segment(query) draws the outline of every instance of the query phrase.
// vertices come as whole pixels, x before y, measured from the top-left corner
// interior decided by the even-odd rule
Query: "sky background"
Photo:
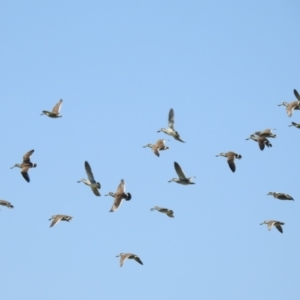
[[[299,223],[300,209],[299,170],[300,130],[288,125],[293,121],[300,123],[300,112],[296,110],[290,119],[283,108],[276,105],[284,101],[294,101],[293,89],[300,91],[300,44],[299,1],[181,1],[0,1],[1,146],[0,171],[1,197],[14,205],[13,211],[1,206],[0,216],[1,236],[1,299],[51,300],[56,299],[244,299],[299,299],[300,260]],[[270,140],[274,147],[260,151],[256,142],[245,140],[252,132],[275,127],[278,138]],[[114,200],[103,195],[115,191],[122,177],[126,183],[126,190],[132,194],[132,201],[125,201],[115,213],[108,213]],[[31,157],[38,167],[29,171],[30,183],[25,182],[18,168],[10,170],[11,165],[22,161],[22,156],[31,149],[36,150]],[[88,186],[76,181],[85,177],[84,160],[90,163],[95,177],[101,184],[101,197],[96,197]],[[156,130],[168,126],[168,114],[171,107],[175,113],[175,128],[186,143],[181,143]],[[184,186],[168,181],[175,176],[174,161],[178,162],[187,176],[195,176],[196,185]],[[231,173],[225,158],[214,155],[231,150],[243,155],[235,173]],[[156,157],[149,148],[141,148],[148,143],[154,143],[160,138],[167,138],[170,149]],[[131,252],[140,256],[144,266],[128,259],[121,269],[116,256],[121,252]],[[50,110],[62,98],[62,118],[53,119],[40,115],[43,110]],[[259,224],[268,218],[285,222],[282,234]],[[49,217],[60,213],[74,216],[72,223],[61,222],[51,229]],[[281,201],[266,195],[270,191],[284,192],[294,197],[295,201]],[[172,209],[175,216],[174,220],[150,208],[156,205]]]

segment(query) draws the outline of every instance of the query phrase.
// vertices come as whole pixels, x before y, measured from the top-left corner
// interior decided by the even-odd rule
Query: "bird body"
[[[33,154],[34,150],[32,150],[28,152],[23,156],[23,162],[20,164],[18,164],[18,163],[11,167],[11,169],[15,167],[17,167],[21,168],[21,173],[24,179],[28,182],[30,182],[30,179],[28,174],[28,170],[31,168],[35,168],[37,165],[36,163],[32,163],[30,160],[30,156]]]
[[[163,208],[156,206],[152,208],[151,207],[151,211],[157,210],[158,211],[165,214],[169,217],[174,218],[174,214],[173,216],[174,212],[173,211],[166,208]]]
[[[94,176],[92,172],[91,168],[88,162],[86,160],[85,163],[85,168],[88,178],[88,180],[84,179],[79,180],[78,183],[82,182],[87,185],[90,186],[93,192],[96,196],[100,196],[100,194],[99,190],[101,187],[100,183],[95,181]]]
[[[0,205],[5,206],[11,209],[15,207],[9,202],[5,200],[0,200]]]
[[[117,189],[116,193],[109,192],[106,196],[110,196],[114,197],[114,202],[111,208],[110,212],[114,212],[115,211],[119,208],[121,204],[123,199],[124,199],[127,201],[131,200],[131,194],[129,193],[125,193],[125,181],[122,179]]]
[[[53,215],[49,220],[49,221],[52,220],[51,225],[50,223],[50,227],[51,227],[55,226],[58,222],[62,221],[66,221],[68,222],[72,220],[73,218],[73,217],[66,215],[59,214],[57,215]]]
[[[175,139],[181,142],[186,143],[182,140],[181,139],[179,134],[174,128],[174,110],[172,109],[171,108],[169,112],[168,123],[169,128],[162,128],[157,132],[163,132],[171,136]]]
[[[63,116],[59,115],[61,106],[63,101],[61,98],[58,103],[54,106],[52,112],[44,110],[41,115],[46,115],[51,118],[56,118],[61,117]]]
[[[236,166],[234,160],[235,159],[241,159],[242,157],[241,155],[231,151],[230,151],[226,153],[221,153],[218,155],[216,155],[216,157],[220,156],[227,157],[227,161],[230,168],[232,172],[235,172],[236,168]]]
[[[160,155],[159,151],[166,150],[170,148],[167,146],[165,146],[165,140],[161,139],[157,141],[154,145],[150,144],[148,144],[142,147],[145,147],[143,148],[149,147],[151,148],[155,155],[159,157]]]
[[[179,178],[173,178],[167,182],[171,182],[173,181],[180,184],[184,185],[195,184],[195,183],[191,181],[192,178],[196,178],[194,177],[196,176],[187,178],[184,173],[183,171],[177,162],[174,162],[174,167],[177,174]]]
[[[137,255],[130,253],[121,253],[115,257],[120,257],[120,267],[122,267],[126,259],[133,259],[140,264],[143,265],[142,261],[140,259]]]
[[[265,221],[259,225],[267,224],[267,225],[269,232],[272,228],[274,225],[278,230],[279,232],[283,233],[283,231],[281,225],[284,225],[285,223],[279,221],[273,220],[267,220]]]
[[[282,200],[291,200],[295,201],[294,200],[290,195],[284,193],[274,192],[270,192],[266,195],[271,195],[275,198]]]
[[[260,150],[264,150],[265,146],[270,147],[272,147],[272,145],[267,138],[263,136],[258,136],[253,134],[248,138],[245,140],[249,140],[251,139],[257,142],[258,142],[258,143]]]

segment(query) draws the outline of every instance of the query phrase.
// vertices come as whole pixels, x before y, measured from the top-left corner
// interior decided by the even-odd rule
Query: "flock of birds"
[[[112,196],[114,199],[110,212],[116,211],[120,206],[123,200],[130,201],[132,197],[130,193],[125,191],[125,181],[122,179],[115,193],[110,192],[104,196]],[[268,139],[269,138],[276,138],[276,134],[272,134],[272,129],[266,129],[262,131],[257,131],[245,140],[253,140],[258,143],[260,150],[264,150],[265,146],[272,147],[272,145]],[[101,187],[100,183],[95,180],[91,167],[87,161],[85,161],[84,166],[88,179],[82,179],[77,182],[81,182],[90,187],[92,191],[96,196],[101,196],[99,191]],[[30,182],[30,178],[28,174],[29,169],[37,167],[37,164],[31,162],[30,158],[34,151],[35,150],[29,150],[23,157],[23,163],[16,163],[11,169],[16,167],[21,168],[21,173],[24,179],[28,182]],[[168,135],[172,136],[176,140],[185,143],[180,137],[179,133],[174,129],[174,110],[170,108],[168,119],[168,128],[162,128],[157,132],[163,132]],[[175,182],[184,185],[196,184],[191,180],[195,177],[187,177],[178,163],[174,161],[174,168],[179,178],[172,178],[169,182]],[[278,106],[285,106],[288,116],[291,117],[294,110],[300,110],[300,95],[294,88],[294,94],[297,100],[290,103],[284,102]],[[227,162],[232,172],[236,171],[235,159],[242,159],[241,155],[231,151],[225,153],[222,152],[215,157],[222,156],[227,158]],[[160,139],[154,144],[148,144],[142,147],[147,147],[151,148],[154,154],[159,157],[161,151],[170,149],[165,144],[165,139]],[[54,107],[52,111],[43,110],[41,115],[45,115],[51,118],[57,118],[61,117],[60,112],[63,100],[60,100]],[[133,259],[140,264],[143,265],[143,263],[137,255],[132,253],[121,253],[116,257],[120,257],[120,266],[122,267],[125,260],[128,259]],[[71,216],[60,214],[52,216],[48,221],[52,221],[49,227],[52,227],[61,221],[71,221],[73,217]],[[275,220],[267,220],[260,224],[261,225],[266,224],[269,230],[271,230],[273,226],[277,228],[279,232],[283,233],[282,227],[285,223]],[[284,193],[274,192],[270,192],[266,195],[271,195],[275,198],[281,200],[295,200],[289,195]],[[169,209],[156,206],[150,209],[152,211],[156,210],[172,218],[174,217],[174,212]],[[0,205],[10,208],[14,207],[11,203],[5,200],[0,200]],[[300,129],[300,124],[293,122],[288,126],[293,126]]]

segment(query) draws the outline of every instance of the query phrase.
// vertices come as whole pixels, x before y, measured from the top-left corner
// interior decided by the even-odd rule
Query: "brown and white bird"
[[[13,208],[15,207],[9,202],[5,200],[0,200],[0,205],[5,206],[8,208],[12,209]]]
[[[91,168],[88,162],[86,160],[84,165],[88,178],[88,180],[84,179],[77,181],[78,183],[82,182],[87,185],[90,186],[93,192],[96,196],[100,196],[100,194],[99,190],[101,187],[100,183],[95,181]]]
[[[273,220],[267,220],[265,221],[259,225],[267,224],[267,225],[269,232],[272,228],[274,225],[278,230],[279,232],[283,233],[283,231],[281,225],[284,225],[285,223],[279,221]]]
[[[284,193],[274,192],[270,192],[266,195],[271,195],[275,198],[282,200],[290,200],[294,201],[294,199],[289,195]]]
[[[168,128],[162,128],[156,132],[163,132],[171,136],[175,139],[181,142],[186,143],[182,140],[181,139],[179,134],[174,128],[174,110],[171,108],[169,112],[168,121]]]
[[[226,153],[221,153],[218,155],[216,155],[216,157],[220,156],[227,157],[227,162],[232,172],[235,172],[236,168],[236,166],[234,160],[235,159],[241,159],[242,157],[241,155],[231,151],[230,151]]]
[[[277,130],[275,129],[266,129],[262,131],[258,131],[253,134],[261,137],[273,138],[276,138],[277,135],[272,133],[272,130]]]
[[[166,150],[170,148],[167,146],[165,146],[165,140],[161,139],[160,139],[154,144],[148,144],[144,146],[143,147],[143,148],[150,147],[154,153],[155,155],[159,157],[160,155],[159,151]]]
[[[120,257],[120,267],[122,267],[126,259],[133,259],[140,264],[143,265],[142,261],[140,259],[137,255],[130,253],[121,253],[115,257]]]
[[[114,202],[110,211],[111,212],[113,212],[117,210],[121,204],[123,199],[124,199],[127,201],[131,200],[131,194],[129,193],[125,193],[125,181],[122,179],[117,189],[116,193],[109,192],[106,196],[110,196],[114,197]]]
[[[23,162],[20,164],[15,164],[11,169],[15,167],[17,167],[21,168],[21,173],[24,178],[27,182],[30,182],[30,178],[29,177],[28,172],[30,168],[34,168],[38,165],[36,163],[32,163],[30,160],[30,156],[33,154],[34,150],[32,150],[28,152],[23,156]]]
[[[42,114],[40,115],[46,115],[51,118],[56,118],[61,117],[63,116],[59,115],[61,107],[63,101],[61,98],[58,103],[54,106],[52,112],[46,111],[47,110],[42,111]]]
[[[257,142],[258,142],[258,143],[260,150],[264,150],[265,146],[270,147],[272,147],[272,145],[266,137],[262,136],[257,136],[253,134],[248,138],[245,140],[249,140],[251,139]]]
[[[66,221],[68,222],[72,220],[74,218],[72,217],[67,215],[57,214],[59,215],[54,215],[49,219],[50,220],[48,221],[53,220],[50,225],[50,227],[51,227],[55,226],[58,222],[62,221]]]
[[[300,110],[300,96],[296,89],[294,89],[294,94],[297,99],[296,101],[290,102],[291,103],[284,102],[278,105],[279,106],[285,106],[286,108],[287,115],[290,117],[292,116],[294,110]]]
[[[156,206],[152,208],[151,207],[151,211],[157,210],[158,211],[165,214],[169,217],[174,218],[174,214],[173,216],[174,212],[173,211],[166,208],[163,208]]]
[[[190,180],[195,177],[197,176],[191,177],[186,177],[183,171],[180,166],[177,162],[174,162],[174,167],[177,174],[179,178],[173,178],[167,182],[171,183],[169,182],[173,182],[172,181],[183,185],[196,184]]]

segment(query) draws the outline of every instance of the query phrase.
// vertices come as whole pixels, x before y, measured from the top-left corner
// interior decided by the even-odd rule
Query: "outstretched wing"
[[[60,110],[63,100],[61,98],[58,103],[54,106],[52,112],[56,114],[57,116],[59,114]]]
[[[169,112],[168,123],[169,128],[172,128],[174,131],[174,110],[171,108]]]
[[[27,182],[30,182],[30,179],[28,174],[29,166],[24,166],[21,171],[21,173],[24,178]]]
[[[30,162],[30,156],[33,154],[34,150],[32,150],[30,151],[25,154],[24,154],[23,158],[23,162],[25,163]]]
[[[88,178],[91,183],[94,183],[95,182],[93,174],[90,166],[88,162],[86,160],[85,162],[85,168]]]
[[[294,89],[294,94],[298,101],[300,101],[300,96],[296,89]]]
[[[187,179],[186,178],[186,177],[184,173],[181,168],[177,162],[174,162],[174,165],[176,172],[181,180]]]
[[[50,225],[50,227],[52,227],[58,223],[60,220],[61,222],[61,218],[63,217],[59,216],[56,216],[53,220]]]
[[[279,232],[283,233],[283,230],[280,224],[275,224],[276,229],[277,228]]]

